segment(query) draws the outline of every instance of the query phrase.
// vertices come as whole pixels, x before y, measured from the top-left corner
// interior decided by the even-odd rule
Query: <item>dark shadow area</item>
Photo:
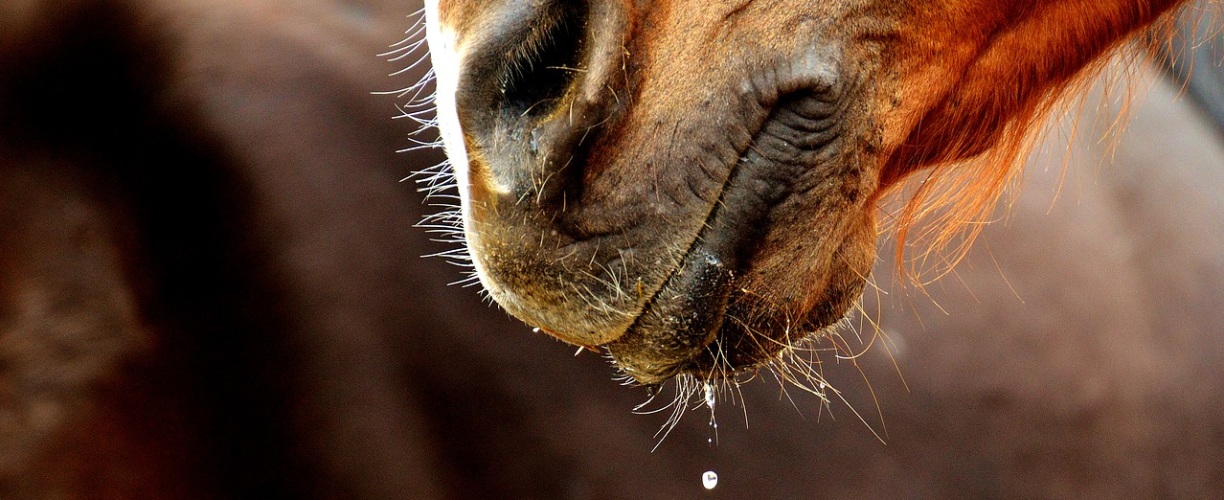
[[[95,2],[63,15],[56,31],[39,38],[31,49],[6,62],[0,84],[0,139],[19,156],[55,158],[58,165],[72,165],[50,175],[76,176],[100,202],[123,214],[132,225],[118,229],[144,327],[156,334],[154,352],[124,364],[120,385],[109,389],[124,408],[120,411],[127,424],[164,436],[152,438],[189,444],[185,461],[198,488],[226,498],[301,498],[312,489],[311,476],[293,452],[287,427],[294,361],[283,345],[288,328],[282,314],[277,286],[269,279],[266,258],[250,241],[252,198],[242,174],[219,139],[198,126],[193,110],[176,108],[171,93],[169,59],[178,41],[151,34],[121,2]]]

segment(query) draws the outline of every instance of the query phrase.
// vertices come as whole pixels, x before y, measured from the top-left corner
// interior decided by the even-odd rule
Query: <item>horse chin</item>
[[[772,363],[783,353],[820,338],[831,327],[842,320],[861,294],[865,280],[859,271],[846,268],[830,270],[835,283],[825,287],[808,290],[805,298],[779,297],[770,289],[739,286],[740,280],[733,280],[720,297],[699,292],[684,298],[679,290],[666,292],[677,297],[675,301],[649,307],[627,333],[606,347],[621,369],[639,383],[658,384],[682,373],[704,380],[729,379]],[[803,277],[787,276],[772,280],[749,276],[746,281],[804,281]]]
[[[876,233],[872,205],[863,203],[871,191],[870,175],[855,160],[860,155],[846,138],[844,102],[852,94],[839,87],[816,91],[810,89],[780,97],[732,166],[694,241],[624,334],[606,346],[619,367],[640,383],[655,384],[682,372],[704,379],[729,377],[777,359],[779,352],[794,347],[842,319],[860,294],[874,258]]]
[[[834,219],[817,220],[805,218],[800,214],[771,214],[776,220],[757,234],[747,232],[718,234],[717,238],[740,239],[742,256],[738,259],[721,258],[706,245],[699,243],[672,273],[667,282],[624,334],[606,346],[619,368],[641,384],[657,384],[683,373],[704,380],[733,378],[742,373],[751,372],[778,359],[780,354],[816,339],[844,318],[860,297],[875,256],[876,225],[869,209],[858,215],[851,212]],[[837,219],[845,230],[834,235],[827,222]]]

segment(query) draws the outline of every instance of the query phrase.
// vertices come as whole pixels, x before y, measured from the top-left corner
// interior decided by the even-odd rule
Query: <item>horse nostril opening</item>
[[[587,8],[580,2],[572,2],[564,6],[556,6],[531,27],[531,32],[518,50],[513,51],[500,83],[503,100],[503,111],[512,118],[544,115],[556,108],[577,76],[582,70],[582,56],[585,43]]]

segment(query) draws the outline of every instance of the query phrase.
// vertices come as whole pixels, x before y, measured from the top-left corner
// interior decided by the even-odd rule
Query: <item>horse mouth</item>
[[[841,312],[805,318],[805,312],[769,303],[742,286],[740,277],[752,272],[753,262],[774,214],[788,197],[803,189],[801,180],[819,164],[836,160],[840,144],[840,113],[845,103],[836,92],[803,90],[781,96],[730,172],[697,237],[661,287],[649,300],[624,334],[605,346],[621,369],[641,384],[657,384],[683,372],[704,379],[725,378],[773,359],[779,351],[794,345],[793,332],[817,330],[841,318]]]

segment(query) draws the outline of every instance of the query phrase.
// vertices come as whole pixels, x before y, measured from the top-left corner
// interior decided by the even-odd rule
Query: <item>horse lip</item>
[[[662,286],[646,304],[636,320],[622,336],[607,347],[622,369],[641,383],[659,383],[682,371],[715,340],[722,329],[729,299],[733,292],[736,271],[762,232],[763,224],[773,210],[792,193],[796,181],[810,164],[808,156],[815,158],[834,143],[839,135],[838,116],[844,100],[818,92],[801,91],[779,99],[735,164],[694,243]],[[797,116],[813,109],[823,110],[814,116]],[[807,135],[793,143],[797,131]],[[810,137],[825,137],[810,141]]]
[[[664,285],[647,304],[628,330],[616,340],[607,345],[608,350],[624,371],[640,383],[659,383],[679,372],[686,361],[692,358],[713,341],[721,328],[734,274],[723,259],[715,255],[703,245],[698,245],[687,254],[680,265],[667,279]]]

